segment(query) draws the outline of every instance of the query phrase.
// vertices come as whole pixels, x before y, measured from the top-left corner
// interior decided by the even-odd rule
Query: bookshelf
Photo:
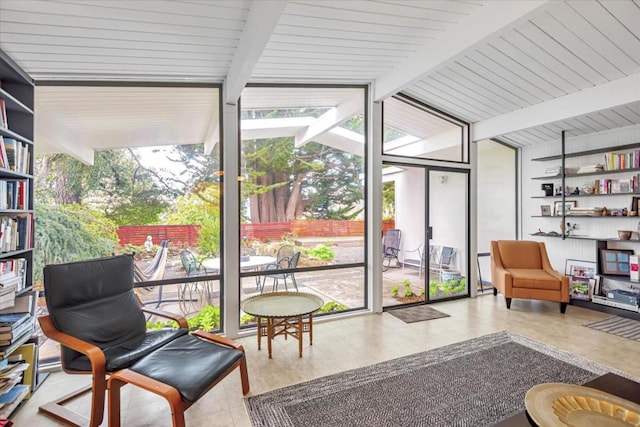
[[[592,241],[595,247],[596,272],[603,280],[601,293],[596,304],[595,299],[587,300],[572,299],[570,304],[633,319],[640,319],[638,308],[632,309],[616,300],[607,297],[607,288],[629,290],[637,294],[640,284],[629,281],[629,276],[612,276],[604,274],[601,259],[601,250],[631,249],[633,253],[640,254],[640,236],[626,241],[603,233],[600,224],[607,225],[613,222],[621,230],[640,230],[637,203],[640,198],[640,143],[634,143],[565,153],[565,136],[563,131],[561,142],[561,154],[530,159],[534,162],[553,162],[548,171],[557,169],[558,173],[550,176],[533,176],[532,180],[543,180],[554,184],[554,195],[532,195],[530,199],[537,199],[550,204],[551,215],[541,215],[541,210],[532,213],[531,218],[543,218],[555,225],[559,221],[564,225],[575,224],[575,220],[585,220],[599,224],[591,228],[592,232],[585,235],[578,235],[583,227],[569,233],[563,233],[568,227],[561,227],[560,232],[545,233],[541,231],[529,233],[530,236],[561,239]],[[573,202],[580,197],[588,205],[611,204],[615,203],[619,206],[613,210],[617,215],[604,215],[603,207],[597,215],[595,207],[585,209],[592,210],[594,214],[584,214],[574,207],[573,214],[561,209],[561,214],[555,214],[554,204]],[[602,170],[577,173],[583,166],[602,164]],[[614,181],[627,181],[624,191],[614,189]],[[584,192],[584,182],[591,184],[592,192]],[[565,159],[574,159],[569,168],[565,162]],[[635,199],[636,212],[631,214]],[[577,189],[569,194],[566,189]],[[622,210],[619,205],[630,208]]]
[[[14,305],[0,306],[0,314],[15,312],[27,312],[31,315],[27,321],[35,325],[35,314],[38,292],[33,289],[33,246],[34,202],[33,181],[34,137],[34,82],[4,51],[0,50],[0,130],[0,233],[0,284],[15,283],[14,296]],[[26,343],[34,341],[33,328],[24,335],[16,337],[9,345],[0,347],[0,362],[20,353]],[[21,402],[13,402],[10,412],[13,413],[21,406]],[[32,377],[37,377],[37,360],[34,360]],[[29,392],[32,393],[36,387],[33,381]],[[27,397],[22,392],[20,399]],[[24,378],[21,382],[31,382]],[[13,280],[13,273],[17,279]]]

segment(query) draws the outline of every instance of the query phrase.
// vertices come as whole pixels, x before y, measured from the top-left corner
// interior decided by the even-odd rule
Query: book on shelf
[[[33,331],[34,327],[33,322],[25,322],[16,328],[11,331],[7,332],[0,332],[0,347],[4,346],[8,346],[14,343],[28,333]]]
[[[29,386],[29,392],[25,398],[28,399],[35,388],[37,384],[38,360],[38,346],[33,343],[27,343],[22,345],[11,354],[14,355],[18,355],[22,356],[22,361],[28,366],[23,375],[22,384]]]
[[[28,322],[33,318],[29,312],[11,312],[9,313],[0,313],[0,331],[4,332],[13,330],[19,326],[24,323]]]
[[[31,155],[27,144],[5,136],[3,139],[3,151],[4,149],[3,157],[6,152],[6,157],[5,168],[11,170],[18,172],[25,173],[29,170],[31,159]]]
[[[25,179],[8,179],[6,180],[0,180],[0,210],[13,209],[22,210],[26,210],[28,207],[29,180]]]
[[[8,129],[8,123],[6,109],[6,104],[4,99],[0,99],[0,128]]]
[[[612,170],[631,169],[640,167],[640,150],[635,150],[630,152],[625,153],[609,152],[604,155],[604,163],[606,166],[607,170]]]
[[[0,395],[0,404],[2,405],[0,408],[0,417],[5,418],[9,418],[13,411],[17,408],[27,395],[29,392],[28,386],[24,385],[16,385],[12,390],[4,395]],[[2,396],[6,396],[4,400]]]
[[[0,252],[7,252],[32,248],[33,242],[33,214],[30,212],[23,214],[18,214],[10,216],[0,216]]]
[[[604,171],[604,165],[597,163],[596,164],[586,165],[580,166],[576,173],[579,174],[591,173],[600,172]]]

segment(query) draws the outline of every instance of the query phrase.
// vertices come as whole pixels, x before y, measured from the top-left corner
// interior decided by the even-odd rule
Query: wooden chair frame
[[[108,380],[108,427],[121,427],[120,406],[120,389],[127,384],[132,384],[163,397],[168,401],[171,410],[173,427],[185,427],[185,421],[184,413],[194,402],[188,402],[183,400],[178,390],[171,386],[128,369],[124,369],[112,374]],[[239,366],[240,370],[243,396],[249,392],[249,384],[246,359],[243,346],[226,338],[206,332],[196,331],[192,335],[207,341],[238,350],[243,353],[243,357],[231,366],[213,383],[206,389],[206,393]]]
[[[69,374],[92,374],[92,380],[91,384],[39,407],[39,410],[67,423],[77,426],[83,426],[98,427],[102,422],[104,418],[105,395],[106,395],[108,377],[111,373],[106,371],[106,359],[102,350],[97,346],[57,330],[49,315],[38,317],[38,319],[42,332],[49,338],[57,342],[62,346],[72,349],[88,357],[92,366],[92,371],[79,371],[67,370],[63,364],[63,370]],[[92,393],[90,418],[88,418],[63,406],[65,404],[89,392]],[[143,312],[176,321],[180,328],[189,328],[186,319],[182,316],[157,309],[145,307],[138,296],[136,296]]]

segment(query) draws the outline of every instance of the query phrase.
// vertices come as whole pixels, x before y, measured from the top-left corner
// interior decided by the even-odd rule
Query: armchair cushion
[[[103,349],[106,360],[106,370],[111,372],[128,367],[141,358],[179,337],[188,333],[188,329],[165,329],[149,331],[142,337],[127,341],[115,346],[111,346]],[[91,365],[89,358],[68,348],[63,348],[63,351],[69,353],[65,367],[68,370],[85,371],[91,371]]]
[[[542,269],[542,259],[539,246],[537,242],[529,241],[514,241],[502,240],[497,242],[498,250],[503,265],[510,270],[514,268],[521,269]]]
[[[196,402],[228,369],[244,355],[242,351],[205,341],[190,335],[186,335],[177,339],[135,363],[129,369],[140,374],[169,385],[178,390],[183,400],[190,402]],[[186,365],[184,361],[190,361]]]
[[[560,291],[561,289],[561,281],[556,277],[541,269],[523,269],[511,268],[508,270],[512,277],[512,284],[513,288],[542,289]]]

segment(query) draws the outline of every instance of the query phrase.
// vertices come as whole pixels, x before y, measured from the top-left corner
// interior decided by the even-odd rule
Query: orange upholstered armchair
[[[569,283],[569,278],[555,271],[549,261],[544,243],[540,242],[528,241],[499,240],[491,242],[491,258],[492,280],[494,288],[494,296],[499,291],[505,296],[507,308],[510,308],[512,298],[534,299],[539,300],[556,301],[561,303],[560,308],[561,313],[565,313],[567,304],[570,300]]]

